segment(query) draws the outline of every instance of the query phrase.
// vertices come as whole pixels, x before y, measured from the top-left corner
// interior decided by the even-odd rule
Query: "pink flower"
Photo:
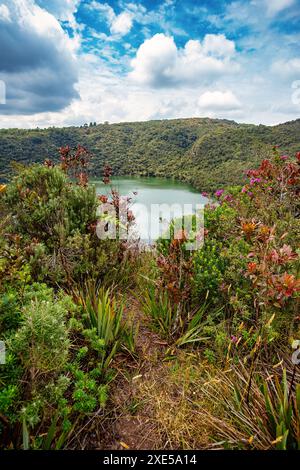
[[[224,192],[224,190],[222,189],[217,190],[215,193],[215,195],[217,198],[221,197]]]
[[[288,159],[289,158],[288,155],[284,155],[280,156],[280,159],[283,160],[283,161]]]
[[[242,193],[246,193],[247,192],[247,188],[244,186],[241,191]]]
[[[201,194],[203,197],[207,197],[210,195],[206,192],[202,192]]]
[[[250,185],[254,185],[256,183],[260,183],[262,181],[261,178],[252,178],[250,181]]]

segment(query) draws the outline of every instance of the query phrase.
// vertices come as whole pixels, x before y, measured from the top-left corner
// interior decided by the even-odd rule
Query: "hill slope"
[[[113,124],[104,124],[88,127],[77,127],[24,130],[16,129],[0,130],[0,174],[2,178],[8,175],[12,160],[22,163],[35,162],[42,162],[45,158],[58,159],[58,147],[65,145],[75,146],[80,143],[88,148],[94,155],[92,169],[93,175],[100,175],[105,161],[111,165],[116,175],[129,174],[173,177],[190,183],[202,190],[212,190],[222,185],[240,183],[243,170],[254,165],[269,153],[275,144],[280,146],[282,152],[293,153],[300,149],[300,119],[273,127],[238,124],[233,121],[201,118]]]

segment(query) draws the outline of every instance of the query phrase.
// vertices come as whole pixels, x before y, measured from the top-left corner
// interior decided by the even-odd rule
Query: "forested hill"
[[[201,118],[113,124],[104,124],[79,127],[57,128],[26,130],[16,129],[0,130],[0,178],[5,179],[11,170],[10,162],[15,161],[22,163],[41,162],[47,158],[58,160],[58,148],[65,145],[76,146],[80,144],[88,148],[94,156],[92,166],[93,175],[100,175],[104,164],[109,163],[112,167],[115,175],[122,175],[126,174],[174,177],[191,183],[200,190],[212,190],[223,185],[240,183],[243,170],[254,165],[271,152],[274,145],[279,145],[282,152],[291,154],[300,150],[300,119],[275,126],[238,124],[233,121]]]

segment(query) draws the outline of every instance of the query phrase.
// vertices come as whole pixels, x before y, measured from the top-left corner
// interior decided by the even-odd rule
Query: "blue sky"
[[[6,88],[6,100],[0,98],[0,127],[22,127],[78,125],[88,122],[114,122],[200,116],[233,119],[239,122],[274,124],[300,117],[300,0],[213,0],[146,0],[137,2],[130,0],[0,0],[0,91]]]

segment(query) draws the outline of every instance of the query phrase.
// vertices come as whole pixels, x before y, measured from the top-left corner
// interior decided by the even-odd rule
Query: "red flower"
[[[108,197],[105,195],[102,195],[98,196],[99,201],[103,203],[107,203],[108,201]]]
[[[257,270],[257,263],[253,262],[249,262],[247,266],[248,272],[252,274],[256,272]]]

